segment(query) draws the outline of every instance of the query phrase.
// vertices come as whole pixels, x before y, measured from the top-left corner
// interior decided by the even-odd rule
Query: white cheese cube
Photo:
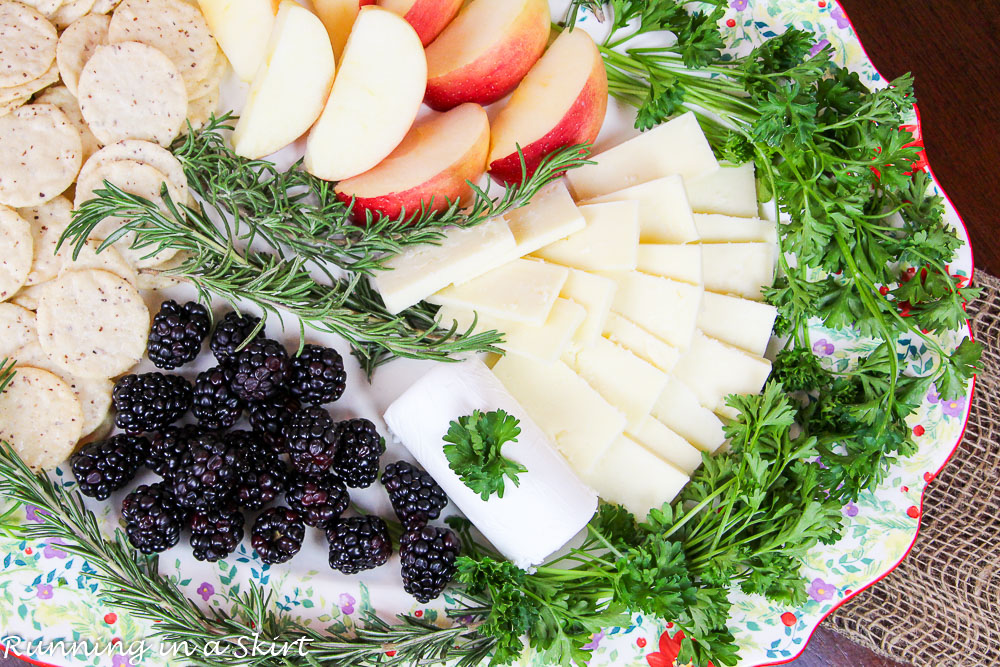
[[[775,307],[768,304],[711,292],[704,292],[697,320],[697,326],[704,334],[739,348],[753,355],[762,357],[767,349],[772,333],[777,311]]]
[[[670,373],[680,356],[680,350],[663,341],[621,315],[612,311],[608,317],[603,330],[603,335],[611,341],[627,349],[640,358],[666,373]]]
[[[771,373],[771,362],[766,359],[753,356],[743,351],[697,332],[688,350],[682,355],[674,369],[673,376],[692,390],[701,405],[724,417],[735,419],[739,413],[724,403],[729,394],[759,394]]]
[[[682,176],[669,176],[612,193],[586,201],[585,204],[625,201],[635,201],[639,203],[639,215],[640,243],[686,243],[699,240],[691,209],[688,203]]]
[[[566,174],[571,190],[578,201],[590,199],[663,177],[678,174],[690,180],[718,170],[719,165],[694,113],[688,112],[638,136],[593,157],[595,164],[571,170]]]
[[[428,297],[428,302],[473,310],[482,314],[515,321],[538,325],[544,323],[568,276],[568,270],[564,267],[523,259],[518,259],[486,273],[465,283],[452,285]]]
[[[639,272],[602,274],[616,281],[618,287],[612,309],[671,345],[683,350],[688,346],[695,330],[695,323],[700,307],[702,288],[684,283]]]
[[[427,244],[410,247],[386,261],[387,270],[378,272],[372,280],[382,296],[388,311],[394,314],[418,303],[438,291],[457,281],[463,281],[504,263],[516,246],[515,238],[502,217],[468,228],[450,228],[438,245]]]
[[[699,244],[686,245],[664,244],[640,244],[639,248],[637,269],[642,272],[696,285],[701,285],[703,281],[702,268],[702,250]]]
[[[714,213],[744,217],[754,217],[758,215],[758,206],[754,166],[752,161],[737,167],[723,167],[716,171],[698,177],[686,179],[685,183],[689,201],[695,213]]]
[[[641,521],[645,520],[650,511],[674,500],[689,480],[688,476],[646,449],[627,436],[621,435],[600,460],[592,472],[584,476],[584,480],[590,484],[605,501],[621,505]]]
[[[493,372],[531,417],[538,424],[577,473],[582,475],[590,471],[625,428],[625,418],[621,411],[611,405],[594,389],[561,361],[543,364],[515,355],[507,355],[493,366]]]
[[[581,346],[587,345],[600,335],[609,315],[617,286],[615,282],[605,277],[572,268],[559,296],[581,304],[586,310],[586,316],[573,339],[574,344]]]
[[[583,270],[614,271],[635,269],[639,239],[638,206],[637,202],[613,202],[615,203],[596,204],[578,207],[587,222],[584,229],[536,251],[533,256],[558,264]]]
[[[699,214],[695,213],[693,218],[702,243],[731,243],[764,242],[777,245],[777,227],[775,222],[753,218],[743,218],[717,214]]]
[[[763,300],[762,290],[772,285],[774,280],[775,256],[775,247],[769,243],[724,243],[724,244],[702,244],[703,260],[703,272],[705,289],[714,292],[731,294],[758,301]]]
[[[692,390],[675,378],[671,378],[654,406],[652,413],[655,418],[673,430],[698,449],[709,454],[714,453],[725,441],[722,421],[711,411],[702,407]]]
[[[442,487],[448,496],[496,548],[519,567],[528,568],[538,564],[569,541],[590,520],[597,506],[597,495],[573,472],[542,430],[488,369],[478,360],[472,359],[460,364],[439,364],[414,384],[388,408],[384,418],[390,429],[403,443],[418,462]],[[528,469],[519,475],[519,486],[506,482],[503,499],[494,495],[485,501],[465,485],[451,469],[444,453],[443,436],[447,433],[450,422],[471,414],[476,409],[483,411],[503,410],[519,419],[521,432],[515,441],[503,445],[503,455]]]
[[[649,416],[644,419],[633,429],[627,429],[626,433],[637,442],[645,448],[688,475],[693,474],[702,463],[702,453],[682,437],[653,417]]]
[[[503,215],[516,241],[516,257],[522,257],[581,230],[586,226],[586,222],[571,196],[564,181],[560,180],[549,185],[534,195],[530,203]]]

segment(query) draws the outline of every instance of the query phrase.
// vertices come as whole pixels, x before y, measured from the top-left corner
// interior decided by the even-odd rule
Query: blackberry
[[[342,396],[346,387],[346,376],[342,356],[334,349],[311,344],[306,344],[300,355],[292,358],[289,385],[291,393],[303,403],[312,404],[323,404],[336,401]]]
[[[386,448],[384,439],[378,433],[374,424],[366,419],[354,419],[338,423],[338,445],[333,466],[334,471],[352,488],[367,488],[378,478],[379,460]]]
[[[286,507],[276,507],[267,510],[258,516],[252,529],[252,545],[262,562],[269,564],[283,563],[291,559],[301,548],[305,532],[305,525],[299,513]]]
[[[329,542],[329,563],[332,568],[349,575],[380,566],[386,563],[392,552],[392,545],[385,522],[377,516],[370,515],[336,520],[329,523],[326,530],[326,535]]]
[[[234,494],[237,483],[247,469],[247,455],[241,448],[225,441],[215,434],[204,433],[189,439],[189,450],[185,453],[171,478],[171,487],[180,505],[197,510],[204,510],[219,506],[229,500]]]
[[[162,552],[178,543],[182,527],[187,517],[187,511],[179,506],[173,493],[162,482],[138,487],[124,499],[122,506],[122,516],[126,524],[125,531],[131,544],[142,553],[148,554]]]
[[[237,350],[257,328],[260,323],[260,318],[234,311],[225,315],[222,320],[218,323],[210,341],[210,349],[220,364],[226,364],[233,360]],[[253,336],[252,340],[256,340],[260,336],[259,332]]]
[[[243,410],[243,404],[230,387],[225,369],[221,366],[217,366],[199,374],[194,385],[192,412],[203,428],[210,430],[220,430],[232,427],[241,417]]]
[[[98,500],[106,500],[112,492],[122,488],[133,479],[143,460],[142,452],[149,448],[149,442],[145,438],[125,435],[118,435],[109,439],[88,444],[71,457],[71,467],[82,493]]]
[[[315,527],[322,527],[330,521],[339,518],[351,503],[347,488],[343,482],[333,474],[325,474],[318,477],[310,477],[303,475],[295,475],[290,482],[286,497],[289,506],[301,514],[306,524]]]
[[[455,562],[460,550],[460,542],[452,531],[432,526],[426,526],[420,529],[406,532],[400,539],[400,550],[401,568],[405,591],[411,594],[422,604],[438,597],[452,579],[455,572]]]
[[[287,440],[283,433],[284,426],[289,423],[294,413],[299,411],[301,406],[297,399],[286,392],[281,392],[275,396],[260,402],[249,403],[247,410],[250,423],[254,431],[259,434],[277,453],[284,453],[288,452]]]
[[[442,509],[446,506],[448,499],[444,491],[431,475],[404,461],[400,461],[387,465],[382,475],[382,482],[388,493],[393,509],[405,528],[412,530],[423,527],[430,520],[438,518]]]
[[[287,483],[288,471],[285,463],[278,458],[278,454],[256,433],[242,430],[228,433],[225,437],[227,444],[243,452],[245,459],[245,468],[237,480],[234,493],[234,499],[239,506],[253,510],[259,509],[273,500],[285,490]]]
[[[168,426],[152,436],[145,460],[145,465],[166,480],[170,480],[190,447],[189,440],[204,433],[200,427],[195,425],[184,425],[180,426]]]
[[[193,513],[189,521],[190,539],[194,557],[200,561],[216,562],[226,557],[235,551],[244,536],[245,517],[237,508],[230,507],[215,508]]]
[[[183,377],[158,373],[147,373],[139,375],[127,375],[116,381],[113,392],[113,404],[117,413],[115,422],[116,426],[129,433],[135,434],[147,431],[156,431],[176,421],[190,409],[193,397],[193,390],[190,383]]]
[[[328,471],[332,464],[338,448],[339,436],[339,429],[329,414],[322,407],[310,407],[302,410],[295,414],[284,428],[283,433],[287,440],[292,464],[300,472],[307,475],[320,475]]]
[[[180,307],[173,299],[163,303],[160,310],[153,320],[147,344],[148,357],[156,367],[167,370],[172,370],[196,359],[201,350],[202,344],[210,329],[210,317],[206,307],[196,302],[189,302]]]
[[[290,362],[285,348],[278,342],[268,339],[259,339],[251,343],[236,355],[230,363],[231,372],[230,385],[237,396],[244,401],[263,401],[276,395],[284,388],[289,376]]]

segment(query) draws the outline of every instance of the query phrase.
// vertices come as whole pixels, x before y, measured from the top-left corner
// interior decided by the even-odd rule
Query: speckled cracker
[[[50,68],[39,77],[16,86],[5,88],[0,88],[0,103],[7,103],[15,99],[23,99],[32,95],[59,80],[59,74],[57,65],[54,61]]]
[[[52,15],[51,20],[59,30],[63,30],[80,18],[88,14],[94,5],[95,0],[69,0],[64,4]]]
[[[60,275],[73,271],[92,269],[103,270],[119,276],[133,285],[138,285],[138,277],[135,269],[115,247],[109,247],[97,252],[102,242],[98,240],[90,239],[81,247],[75,259],[73,255],[75,248],[71,246],[66,246],[59,251],[62,261],[60,268]]]
[[[229,69],[229,63],[223,52],[217,48],[214,62],[212,67],[207,73],[205,78],[188,86],[189,99],[192,100],[199,98],[214,92],[218,94],[221,83]]]
[[[150,166],[163,174],[172,188],[171,193],[181,197],[178,201],[187,201],[188,185],[181,163],[171,152],[156,144],[141,140],[126,140],[106,146],[96,153],[92,157],[81,169],[77,182],[89,184],[95,169],[108,162],[123,160],[133,160]]]
[[[95,14],[106,14],[110,12],[120,4],[121,0],[96,0],[91,12]]]
[[[0,396],[0,439],[9,442],[14,450],[29,467],[36,471],[51,469],[67,459],[80,439],[82,432],[83,414],[79,402],[67,384],[57,376],[45,370],[25,366],[16,368],[16,375],[8,387]]]
[[[51,104],[32,104],[23,106],[0,119],[0,203],[17,208],[35,206],[51,200],[63,192],[73,183],[82,163],[82,141],[79,132],[63,112]]]
[[[102,146],[91,132],[83,117],[77,99],[65,85],[50,86],[33,101],[40,104],[52,104],[64,112],[67,117],[80,133],[82,148],[82,158],[84,162]]]
[[[0,0],[0,87],[10,87],[26,83],[42,75],[54,61],[57,36],[55,27],[38,11],[24,4],[10,0]]]
[[[12,303],[0,303],[0,359],[16,359],[15,354],[22,347],[37,340],[37,331],[34,313]]]
[[[0,101],[0,117],[4,116],[16,109],[24,105],[30,98],[30,96],[26,96],[4,101]]]
[[[104,378],[115,377],[126,372],[140,361],[145,350],[150,327],[149,312],[137,289],[121,278],[106,271],[86,270],[66,273],[55,281],[42,293],[36,313],[40,343],[45,352],[61,367],[78,376]]]
[[[188,116],[188,121],[193,129],[197,130],[204,126],[214,112],[218,110],[220,99],[220,93],[218,89],[194,100],[189,103]]]
[[[0,205],[0,302],[6,301],[15,295],[24,285],[31,270],[33,245],[30,224],[15,211]]]
[[[174,275],[168,272],[179,267],[191,256],[185,251],[179,253],[172,259],[160,265],[139,270],[137,286],[142,290],[156,290],[165,289],[186,283],[188,279],[184,276]]]
[[[36,10],[47,18],[51,19],[51,18],[65,1],[63,0],[18,0],[22,3]]]
[[[46,282],[55,278],[63,261],[56,254],[59,240],[71,222],[72,204],[64,197],[59,196],[51,201],[37,207],[19,209],[18,214],[30,224],[33,243],[33,260],[31,270],[24,285],[29,286]]]
[[[49,282],[23,288],[14,295],[10,300],[10,302],[21,307],[33,312],[37,310],[39,300],[42,292],[51,285],[51,281]]]
[[[137,42],[124,42],[98,47],[80,75],[77,93],[83,115],[95,136],[105,145],[126,139],[144,139],[166,146],[177,136],[187,115],[187,94],[184,82],[172,61],[157,49]]]
[[[71,93],[76,95],[80,75],[87,62],[99,46],[107,43],[107,34],[110,17],[100,14],[90,14],[75,21],[63,31],[59,38],[56,53],[56,60],[62,80]]]

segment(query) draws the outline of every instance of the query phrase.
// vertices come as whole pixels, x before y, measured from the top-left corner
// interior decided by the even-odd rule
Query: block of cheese
[[[777,227],[775,222],[753,218],[743,218],[717,214],[697,214],[693,216],[700,239],[702,243],[730,243],[763,242],[777,245]]]
[[[700,286],[703,282],[702,267],[702,250],[699,244],[684,245],[670,244],[639,244],[637,270],[649,274],[668,278]]]
[[[428,302],[469,309],[485,315],[536,325],[544,323],[568,276],[568,271],[565,267],[524,259],[517,259],[464,283],[452,285],[428,297]]]
[[[643,447],[627,436],[622,434],[614,443],[596,465],[592,473],[583,476],[585,481],[589,483],[605,501],[621,505],[641,521],[646,518],[650,510],[672,501],[681,491],[688,481],[688,476]]]
[[[448,496],[496,548],[519,567],[528,568],[539,563],[570,540],[590,520],[597,506],[597,495],[574,473],[543,431],[489,370],[478,360],[472,359],[459,364],[438,364],[388,407],[384,420],[418,462],[442,487]],[[476,409],[485,411],[501,409],[519,419],[521,432],[516,441],[504,444],[503,455],[527,468],[519,477],[519,485],[507,484],[502,498],[493,495],[486,501],[466,486],[450,468],[444,452],[442,439],[452,421],[470,414]]]
[[[586,221],[573,200],[564,182],[560,180],[547,186],[534,195],[530,203],[504,215],[516,243],[516,257],[522,257],[581,230],[586,226]]]
[[[648,450],[688,475],[692,475],[702,463],[702,453],[681,436],[653,417],[648,415],[634,428],[626,428],[626,434]]]
[[[697,318],[697,327],[705,334],[757,356],[763,356],[770,340],[778,309],[768,304],[711,292],[705,292],[702,299],[700,311]]]
[[[692,210],[697,213],[715,213],[749,218],[758,216],[758,207],[754,163],[749,162],[737,167],[723,167],[713,172],[697,177],[686,179],[685,185]]]
[[[636,201],[639,205],[639,217],[640,239],[641,243],[686,243],[699,240],[691,209],[688,203],[682,177],[676,175],[654,180],[589,200],[582,203],[587,204],[622,201]]]
[[[618,287],[612,309],[673,346],[683,350],[688,346],[695,330],[695,323],[700,307],[702,288],[688,284],[635,271],[603,274],[615,281]]]
[[[691,180],[717,170],[719,165],[694,113],[688,112],[638,136],[593,157],[594,164],[571,170],[567,175],[571,190],[577,200],[587,200],[666,176],[679,175]]]
[[[735,419],[739,413],[724,403],[729,394],[758,394],[763,388],[770,374],[772,364],[769,360],[751,355],[744,351],[716,340],[697,332],[692,341],[691,345],[678,361],[672,376],[692,390],[701,405],[722,416]]]
[[[610,271],[634,270],[636,266],[639,238],[638,203],[631,201],[580,206],[579,210],[587,221],[584,229],[536,251],[533,256],[558,264],[583,270]]]
[[[608,317],[603,329],[603,335],[609,340],[627,349],[640,358],[666,373],[670,373],[680,356],[680,351],[626,318],[620,314],[612,312]]]
[[[562,298],[571,300],[583,306],[586,310],[586,316],[574,337],[574,343],[579,346],[587,345],[600,335],[609,315],[617,286],[615,282],[606,277],[570,268],[569,275],[560,294]]]
[[[557,360],[565,352],[586,316],[586,309],[581,305],[566,299],[558,298],[554,303],[547,319],[540,326],[485,316],[476,317],[476,313],[467,309],[448,306],[442,306],[438,314],[438,321],[445,327],[450,327],[456,322],[459,331],[465,331],[475,323],[477,332],[495,330],[504,333],[504,342],[500,346],[508,353],[521,355],[544,363]]]
[[[715,292],[731,294],[758,301],[763,300],[762,290],[773,285],[775,261],[775,247],[769,243],[724,243],[720,244],[702,244],[704,289]]]
[[[409,247],[385,262],[388,270],[377,272],[372,280],[385,302],[387,310],[394,314],[418,303],[438,291],[457,281],[463,281],[478,271],[483,272],[502,264],[508,259],[516,246],[515,239],[504,219],[497,218],[469,228],[450,228],[438,245],[423,244]]]
[[[702,407],[692,390],[675,378],[671,378],[652,409],[652,416],[680,435],[699,450],[710,454],[715,452],[725,441],[722,421],[711,411]]]
[[[516,355],[507,355],[495,364],[492,371],[531,417],[538,424],[577,473],[582,475],[590,471],[625,428],[625,416],[603,398],[599,393],[561,361],[544,364]]]
[[[564,356],[564,361],[608,402],[623,412],[629,425],[637,426],[650,411],[666,385],[667,377],[662,371],[620,346],[603,337],[599,337],[589,345]]]

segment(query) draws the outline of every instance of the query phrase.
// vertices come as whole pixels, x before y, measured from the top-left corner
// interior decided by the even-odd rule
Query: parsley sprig
[[[502,410],[486,412],[475,410],[472,414],[451,422],[447,433],[443,439],[450,444],[443,446],[450,467],[465,485],[480,495],[483,500],[488,500],[493,494],[502,499],[505,489],[505,477],[516,486],[520,483],[518,475],[527,472],[527,468],[503,456],[502,449],[507,442],[516,442],[521,432],[518,419]]]

